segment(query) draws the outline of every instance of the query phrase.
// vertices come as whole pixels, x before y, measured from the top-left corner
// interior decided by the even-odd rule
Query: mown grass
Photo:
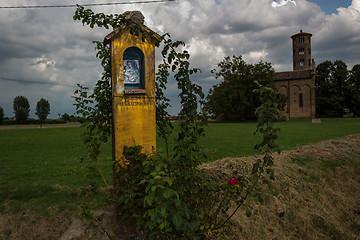
[[[60,209],[68,209],[75,208],[81,201],[83,197],[79,192],[81,186],[86,185],[87,164],[79,162],[84,153],[82,142],[80,138],[81,128],[76,128],[54,128],[32,129],[0,130],[0,204],[8,206],[0,208],[4,211],[18,212],[26,208],[37,209],[41,211],[51,207],[56,207]],[[103,167],[111,169],[111,148],[104,148]],[[111,173],[110,171],[105,171],[108,178]]]
[[[260,134],[253,135],[256,129],[256,123],[221,123],[211,122],[206,128],[206,136],[201,139],[201,145],[207,156],[206,161],[212,161],[227,157],[239,157],[259,154],[259,152],[254,150],[254,146],[262,139]],[[336,138],[352,134],[360,133],[360,119],[357,118],[353,119],[322,119],[322,124],[312,124],[311,119],[286,121],[276,123],[274,126],[280,128],[279,138],[277,142],[281,150],[289,150],[301,146],[310,144],[324,140]]]
[[[0,212],[10,211],[15,212],[21,211],[25,208],[29,208],[41,210],[56,206],[60,209],[74,209],[79,205],[83,198],[79,191],[82,186],[86,185],[87,164],[79,162],[85,151],[80,137],[81,127],[67,128],[15,129],[0,130]],[[207,156],[206,162],[226,157],[237,157],[258,154],[253,148],[260,140],[260,136],[252,134],[256,128],[256,123],[210,123],[206,128],[206,136],[201,139],[201,144]],[[292,149],[298,146],[351,134],[360,133],[360,119],[322,119],[322,124],[312,124],[310,120],[301,120],[285,122],[280,122],[275,125],[281,129],[278,143],[283,150]],[[104,175],[111,182],[112,169],[111,148],[111,143],[107,143],[102,149],[101,162]],[[164,144],[158,138],[158,151],[165,152]],[[175,133],[171,136],[170,147],[174,146]],[[175,130],[179,126],[175,123]]]

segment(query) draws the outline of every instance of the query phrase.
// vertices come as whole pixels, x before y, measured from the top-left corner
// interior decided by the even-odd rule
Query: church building
[[[293,71],[281,72],[276,72],[274,84],[277,92],[286,96],[287,98],[287,102],[283,112],[282,110],[282,115],[287,119],[311,118],[315,118],[315,78],[316,74],[315,63],[311,56],[311,38],[312,34],[301,31],[300,32],[292,36],[293,56]]]

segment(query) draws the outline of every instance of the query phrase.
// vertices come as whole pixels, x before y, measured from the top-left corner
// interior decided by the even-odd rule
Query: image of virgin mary
[[[129,59],[128,60],[124,60],[124,83],[127,84],[140,84],[140,75],[139,60]]]

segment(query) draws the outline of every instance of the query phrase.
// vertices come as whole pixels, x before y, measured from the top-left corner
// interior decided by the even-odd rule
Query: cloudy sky
[[[301,31],[312,33],[312,56],[318,64],[326,60],[343,60],[351,70],[353,65],[360,63],[360,0],[189,0],[179,0],[175,2],[120,5],[92,7],[95,12],[120,13],[130,10],[141,10],[145,17],[145,24],[160,34],[169,32],[173,39],[184,41],[191,55],[192,66],[201,68],[203,73],[195,76],[194,80],[207,92],[210,87],[219,82],[210,72],[225,56],[240,55],[248,62],[255,63],[261,60],[270,62],[276,71],[285,71],[292,70],[291,36]],[[6,118],[14,116],[12,105],[14,97],[21,95],[27,97],[31,106],[30,116],[36,119],[35,110],[37,101],[44,97],[50,102],[51,108],[50,118],[57,118],[58,114],[72,114],[76,111],[73,105],[74,101],[71,97],[76,89],[76,82],[89,87],[94,86],[102,71],[99,60],[95,58],[95,49],[92,40],[102,40],[109,30],[96,28],[91,29],[72,19],[76,8],[55,8],[11,9],[2,7],[38,5],[59,5],[74,4],[73,0],[0,0],[0,105],[4,110]],[[173,105],[170,113],[178,114],[177,91],[175,83],[171,80],[167,94]],[[130,2],[126,0],[79,0],[77,4],[113,2]],[[158,49],[156,61],[160,62],[160,54]]]

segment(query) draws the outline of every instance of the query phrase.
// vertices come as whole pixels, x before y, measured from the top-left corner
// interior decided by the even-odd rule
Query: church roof
[[[303,36],[310,36],[311,38],[312,34],[311,33],[307,33],[302,31],[301,29],[300,32],[290,37],[293,38]]]
[[[304,79],[308,79],[312,78],[314,74],[315,74],[313,70],[303,70],[301,71],[297,71],[279,72],[275,73],[275,79],[276,81],[287,80]]]

